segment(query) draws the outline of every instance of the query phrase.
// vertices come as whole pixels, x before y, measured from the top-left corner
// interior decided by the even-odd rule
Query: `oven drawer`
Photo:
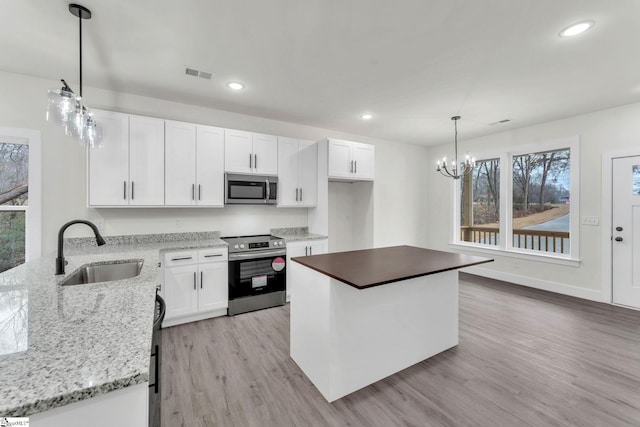
[[[198,250],[190,250],[188,251],[181,251],[166,253],[164,256],[164,267],[170,267],[182,265],[198,264]]]
[[[218,247],[216,248],[204,249],[198,251],[198,259],[199,263],[220,262],[228,262],[228,249],[225,247]]]

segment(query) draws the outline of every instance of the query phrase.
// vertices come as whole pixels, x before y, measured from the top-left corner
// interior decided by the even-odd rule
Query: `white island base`
[[[293,261],[288,267],[291,271],[290,355],[326,399],[331,402],[452,347],[458,345],[458,270],[453,270],[362,289],[358,289]]]

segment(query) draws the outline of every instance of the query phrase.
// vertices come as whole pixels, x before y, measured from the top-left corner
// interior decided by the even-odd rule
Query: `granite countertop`
[[[3,386],[0,392],[0,416],[27,416],[149,380],[149,370],[152,329],[154,319],[159,253],[163,251],[222,246],[227,246],[219,237],[219,232],[158,235],[106,237],[107,245],[97,247],[93,238],[65,239],[66,276],[55,276],[55,253],[49,254],[0,274],[0,376]],[[100,283],[62,286],[57,284],[84,264],[114,260],[144,260],[141,273],[134,278]]]
[[[322,235],[313,233],[309,233],[308,227],[293,227],[291,228],[277,228],[271,229],[270,234],[277,237],[283,238],[287,241],[297,241],[316,240],[327,239],[327,236]]]
[[[490,262],[494,259],[446,252],[410,246],[396,246],[392,247],[333,253],[302,257],[294,257],[292,260],[358,289],[363,289],[418,277]]]

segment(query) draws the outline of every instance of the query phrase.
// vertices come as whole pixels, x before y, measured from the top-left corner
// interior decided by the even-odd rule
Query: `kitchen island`
[[[293,258],[291,287],[290,355],[326,399],[331,402],[458,344],[458,269],[493,261],[487,258],[450,253],[409,246],[390,247]]]

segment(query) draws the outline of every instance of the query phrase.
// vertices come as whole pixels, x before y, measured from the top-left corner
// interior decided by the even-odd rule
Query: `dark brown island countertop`
[[[388,247],[291,258],[292,260],[349,285],[359,289],[363,289],[422,276],[444,272],[485,263],[492,262],[494,259],[446,252],[411,246]]]

